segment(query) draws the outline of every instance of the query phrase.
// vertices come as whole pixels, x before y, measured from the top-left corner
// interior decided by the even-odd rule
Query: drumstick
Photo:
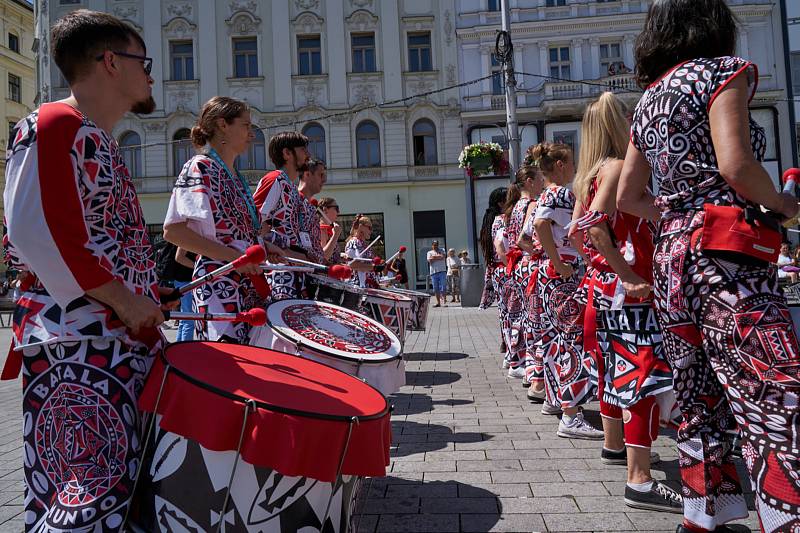
[[[180,297],[195,288],[221,276],[241,266],[249,264],[257,264],[263,262],[266,258],[266,253],[264,248],[259,245],[253,245],[248,248],[243,255],[233,261],[186,284],[177,291]]]
[[[313,268],[315,272],[328,275],[330,277],[342,280],[350,278],[352,275],[352,269],[345,265],[336,264],[329,266],[322,265],[317,263],[289,257],[283,258],[288,262],[289,262],[308,267]]]
[[[165,311],[162,312],[166,320],[174,319],[180,320],[226,321],[233,322],[243,322],[253,326],[263,326],[266,322],[266,313],[264,309],[258,308],[254,308],[244,312],[234,313],[199,313],[187,312]]]
[[[296,265],[286,265],[280,264],[262,263],[261,265],[262,271],[267,272],[289,272],[310,273],[314,273],[317,271],[312,267],[308,266]]]
[[[369,244],[366,248],[359,253],[360,258],[365,253],[382,238],[380,234],[376,239]]]
[[[399,256],[400,253],[402,253],[406,252],[407,248],[404,246],[400,246],[400,247],[397,252],[396,252],[388,259],[386,261],[387,264],[390,263]]]
[[[315,198],[312,198],[312,199],[308,201],[314,206],[321,217],[328,225],[333,226],[333,224],[328,217],[324,214],[323,210],[319,207],[318,202]]]
[[[383,263],[380,257],[376,257],[372,259],[373,267],[373,271],[377,273],[381,273],[385,268],[387,264]]]

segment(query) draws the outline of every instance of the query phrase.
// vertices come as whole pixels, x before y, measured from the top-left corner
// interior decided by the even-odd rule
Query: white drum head
[[[272,303],[267,308],[267,319],[270,326],[277,334],[294,343],[316,352],[354,362],[368,363],[384,363],[399,358],[402,351],[401,343],[397,336],[386,327],[372,319],[349,309],[324,302],[308,300],[288,299]]]

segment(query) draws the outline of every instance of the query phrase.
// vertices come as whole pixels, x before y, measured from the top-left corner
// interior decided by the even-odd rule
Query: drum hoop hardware
[[[272,404],[256,400],[253,400],[259,408],[272,412],[298,416],[320,420],[349,421],[351,417],[347,415],[339,415],[308,412]],[[230,392],[208,384],[196,378],[177,368],[170,366],[170,371],[182,379],[202,389],[237,402],[243,402],[247,399]],[[386,406],[380,412],[373,415],[362,415],[359,420],[376,420],[381,418],[389,412],[389,405],[386,401]],[[169,365],[163,351],[161,357],[165,365]],[[343,374],[350,375],[337,369],[333,369]]]
[[[128,504],[122,524],[122,531],[124,531],[128,521],[129,515],[136,492],[141,474],[145,466],[144,462],[149,445],[151,436],[158,416],[157,409],[160,402],[165,385],[167,377],[172,367],[165,359],[164,363],[165,365],[164,372],[157,396],[152,415],[152,420],[149,421],[148,427],[140,457],[139,465],[131,492],[131,503]],[[162,357],[164,349],[162,347],[161,353]]]
[[[232,485],[239,460],[241,456],[241,450],[247,422],[251,410],[254,412],[257,408],[256,401],[252,399],[246,399],[244,402],[244,411],[242,424],[234,461],[231,471],[225,496],[220,513],[220,521],[217,528],[217,533],[221,533],[225,523],[225,515],[230,496]]]
[[[274,326],[270,322],[270,326],[273,332],[283,339],[294,345],[296,351],[295,355],[301,356],[298,347],[302,347],[312,351],[315,353],[353,364],[355,359],[341,356],[331,352],[327,352],[316,348],[310,344],[307,345],[303,343],[303,339],[296,339],[284,332],[282,326]],[[372,365],[385,364],[397,360],[398,368],[403,358],[403,348],[404,344],[401,343],[401,349],[398,354],[390,358],[382,360],[369,360],[361,358],[358,362],[362,362],[366,365]],[[387,327],[373,319],[379,325],[383,327],[393,334],[393,332]]]
[[[337,489],[343,468],[346,455],[351,439],[354,424],[355,426],[360,424],[359,418],[356,416],[351,417],[344,445],[337,469],[336,476],[332,484],[332,489],[324,516],[321,522],[321,526],[323,529],[329,515],[331,504]]]

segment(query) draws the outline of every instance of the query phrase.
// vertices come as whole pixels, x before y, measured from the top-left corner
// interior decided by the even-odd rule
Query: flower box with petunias
[[[503,174],[508,172],[508,164],[504,157],[504,152],[501,146],[497,143],[492,143],[482,142],[465,146],[462,151],[458,159],[460,168],[465,168],[469,176],[473,178],[489,174]]]

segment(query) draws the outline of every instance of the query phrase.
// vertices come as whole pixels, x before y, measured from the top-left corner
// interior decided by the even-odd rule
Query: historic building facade
[[[458,90],[434,91],[458,83],[455,0],[227,0],[52,0],[44,4],[40,27],[44,28],[70,10],[82,7],[110,12],[134,25],[143,34],[152,63],[157,111],[148,117],[128,116],[114,132],[128,155],[147,218],[155,232],[163,219],[172,184],[184,161],[193,153],[186,138],[203,102],[218,93],[244,99],[251,105],[254,123],[265,128],[239,165],[254,184],[271,166],[264,148],[271,134],[288,129],[300,130],[312,138],[311,152],[328,163],[328,184],[322,194],[336,197],[344,214],[368,213],[376,220],[375,233],[382,233],[389,253],[405,244],[412,277],[420,271],[422,285],[428,268],[421,261],[417,270],[412,256],[421,257],[433,238],[460,249],[467,245],[464,175],[456,163],[462,144]],[[44,100],[61,98],[69,91],[55,66],[48,65],[41,89]]]
[[[605,90],[614,89],[632,110],[640,95],[634,76],[634,42],[643,25],[651,0],[510,0],[515,69],[518,73],[517,109],[523,149],[541,140],[561,140],[578,150],[581,141],[580,123],[586,104]],[[766,167],[777,183],[783,169],[794,165],[787,97],[787,75],[783,53],[783,18],[779,4],[770,0],[728,0],[741,23],[737,53],[755,62],[759,68],[759,87],[752,104],[754,118],[767,130],[768,144]],[[467,141],[492,140],[504,142],[505,105],[500,67],[494,57],[496,31],[500,26],[499,0],[460,0],[457,21],[459,48],[459,71],[463,81],[496,74],[479,85],[461,89],[462,123]],[[469,195],[475,198],[475,216],[479,221],[490,191],[504,180],[486,178],[475,182]]]
[[[36,91],[35,66],[34,53],[32,49],[34,42],[34,17],[32,5],[24,0],[5,0],[0,6],[0,77],[5,85],[5,95],[0,100],[0,115],[3,119],[3,127],[0,131],[0,140],[3,146],[7,146],[9,133],[15,124],[32,110]],[[5,158],[0,158],[0,191],[5,185]],[[0,203],[0,218],[3,214],[2,201]]]

